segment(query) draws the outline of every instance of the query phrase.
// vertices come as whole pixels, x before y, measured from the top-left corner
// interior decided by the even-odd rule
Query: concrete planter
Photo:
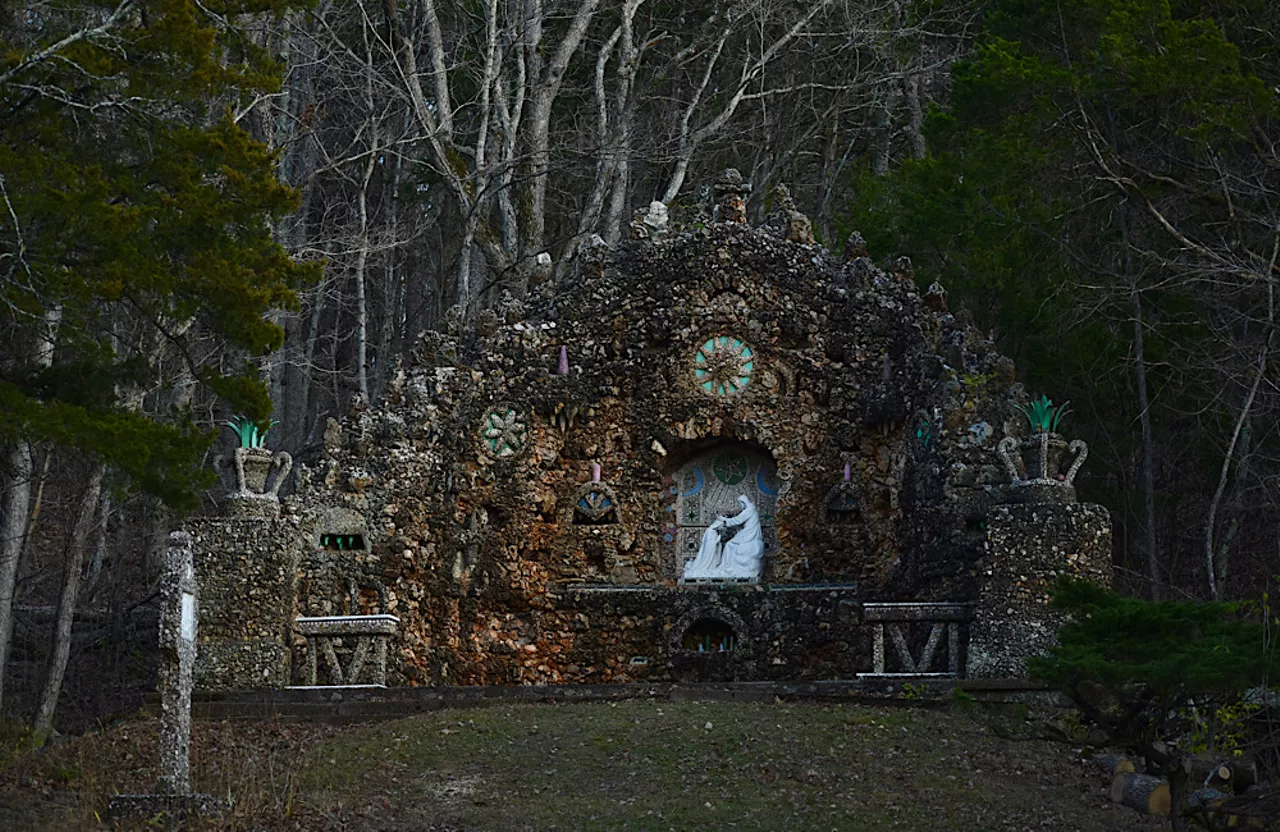
[[[1021,441],[1014,437],[1006,437],[999,443],[998,452],[1011,478],[1009,502],[1030,504],[1049,503],[1063,504],[1076,502],[1076,494],[1073,485],[1075,476],[1089,454],[1087,444],[1080,440],[1067,441],[1057,432],[1038,432]],[[1069,467],[1064,470],[1069,454],[1073,454]]]
[[[292,458],[288,453],[282,452],[275,453],[265,448],[242,448],[235,449],[236,491],[255,496],[277,497],[279,489],[292,467]],[[279,468],[279,473],[268,486],[272,468]]]

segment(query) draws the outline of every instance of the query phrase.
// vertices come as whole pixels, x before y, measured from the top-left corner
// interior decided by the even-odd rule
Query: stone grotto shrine
[[[570,274],[535,287],[523,303],[508,296],[465,328],[455,310],[447,332],[426,334],[382,401],[355,409],[325,432],[322,458],[296,467],[293,496],[274,497],[291,464],[285,455],[248,447],[235,451],[236,486],[219,516],[189,520],[201,593],[198,685],[207,690],[339,684],[438,685],[852,679],[896,675],[1015,677],[1055,633],[1045,588],[1063,572],[1110,581],[1110,525],[1104,508],[1076,501],[1072,481],[1088,450],[1029,418],[1013,364],[948,309],[940,286],[920,294],[904,257],[886,271],[873,265],[856,234],[840,258],[814,244],[807,221],[780,192],[768,222],[754,229],[745,222],[745,184],[730,170],[716,184],[714,215],[683,229],[668,229],[660,204],[633,222],[631,242],[586,247]]]

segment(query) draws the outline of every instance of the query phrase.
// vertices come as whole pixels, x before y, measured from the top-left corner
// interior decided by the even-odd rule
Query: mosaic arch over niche
[[[782,488],[775,463],[767,454],[740,444],[726,442],[708,448],[682,465],[673,476],[673,488],[676,499],[672,508],[675,513],[674,522],[663,536],[667,543],[674,544],[676,574],[681,573],[686,563],[696,557],[706,528],[721,514],[735,515],[741,510],[737,497],[744,494],[755,505],[760,517],[765,544],[766,574],[769,558],[777,551],[776,507]]]
[[[335,551],[364,550],[368,548],[369,536],[363,516],[353,510],[337,507],[329,507],[319,512],[311,521],[314,527],[313,546],[318,549]]]
[[[719,396],[727,396],[739,393],[748,387],[754,374],[756,357],[753,349],[741,339],[731,335],[720,335],[709,339],[698,348],[694,360],[695,379],[699,386],[708,393]]]
[[[575,492],[571,512],[571,523],[575,525],[587,525],[591,526],[615,524],[619,522],[619,501],[612,487],[602,482],[596,481],[584,485]]]

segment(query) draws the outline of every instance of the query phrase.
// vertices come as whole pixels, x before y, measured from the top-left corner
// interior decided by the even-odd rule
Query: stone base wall
[[[1064,622],[1063,615],[1050,607],[1049,589],[1060,576],[1069,575],[1110,587],[1112,554],[1111,527],[1108,511],[1100,505],[1080,503],[1005,505],[994,508],[988,520],[986,554],[980,578],[981,592],[971,625],[966,676],[970,678],[1020,678],[1026,676],[1026,658],[1046,653],[1056,642],[1056,632]]]
[[[550,587],[527,605],[511,605],[510,589],[489,585],[465,595],[426,595],[411,613],[410,631],[425,630],[427,641],[398,634],[390,644],[387,684],[394,686],[419,685],[586,684],[644,682],[724,682],[848,679],[873,671],[873,626],[862,621],[862,604],[886,600],[878,591],[849,584],[694,587],[586,584]],[[381,612],[385,592],[364,585],[386,568],[366,552],[304,554],[314,542],[291,516],[193,521],[190,525],[202,600],[196,687],[206,691],[271,689],[306,683],[304,642],[293,633],[301,583],[332,590],[332,609],[302,610],[308,614]],[[1070,574],[1110,584],[1110,521],[1103,507],[1085,504],[998,505],[988,520],[985,562],[978,578],[982,587],[971,624],[962,626],[958,662],[969,678],[1017,678],[1025,675],[1025,659],[1051,648],[1062,617],[1049,607],[1049,588],[1059,575]],[[923,621],[896,625],[912,660],[922,655],[933,624]],[[944,672],[952,659],[946,646],[920,672]],[[885,649],[889,673],[905,671],[896,642]],[[340,661],[352,645],[341,644]]]
[[[452,654],[447,673],[430,682],[463,685],[739,682],[853,679],[874,670],[874,626],[862,621],[867,592],[852,585],[785,586],[780,585],[685,588],[593,585],[550,592],[542,609],[527,612],[491,632],[475,626],[458,643],[468,647]],[[923,656],[935,622],[924,620],[897,625],[912,657]],[[950,646],[945,639],[922,672],[943,673],[951,666]],[[890,647],[889,672],[905,671],[896,649]],[[405,658],[393,651],[392,685],[411,683],[409,679],[396,679],[394,664]],[[962,654],[955,661],[963,668]]]
[[[744,586],[715,588],[577,589],[561,594],[560,605],[583,630],[574,634],[572,647],[565,652],[560,666],[562,677],[576,682],[598,678],[597,669],[606,668],[633,681],[734,681],[850,678],[870,668],[870,635],[858,626],[860,595],[853,586],[799,587]]]
[[[245,690],[285,687],[290,681],[290,627],[293,617],[299,542],[295,523],[288,517],[239,517],[190,520],[186,526],[192,537],[195,570],[200,589],[199,632],[195,676],[198,690]]]
[[[206,691],[272,689],[289,686],[291,675],[291,657],[289,649],[280,638],[255,641],[225,639],[211,640],[200,644],[196,668],[196,688]]]

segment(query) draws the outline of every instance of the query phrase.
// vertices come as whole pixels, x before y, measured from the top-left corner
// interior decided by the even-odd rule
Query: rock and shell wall
[[[844,259],[766,229],[730,221],[584,253],[574,274],[481,313],[474,329],[426,334],[382,402],[329,423],[322,458],[299,468],[297,493],[286,502],[286,517],[301,530],[294,614],[393,613],[402,620],[390,667],[392,684],[590,682],[669,678],[829,678],[871,669],[867,636],[853,624],[859,600],[976,600],[988,510],[1005,498],[996,442],[1023,429],[1012,364],[947,310],[941,289],[919,294],[904,259],[890,273],[877,268],[855,244]],[[676,585],[692,539],[741,492],[761,507],[768,545],[761,586],[697,590]]]

